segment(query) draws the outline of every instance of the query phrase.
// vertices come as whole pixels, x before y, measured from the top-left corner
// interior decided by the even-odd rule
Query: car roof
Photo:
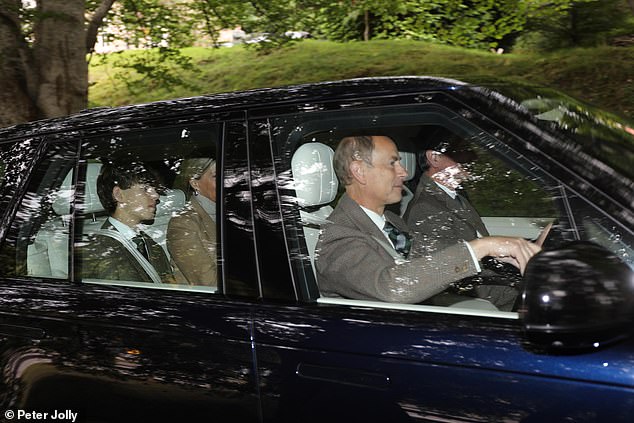
[[[271,88],[266,88],[204,95],[116,107],[100,107],[89,109],[64,117],[34,121],[0,129],[0,138],[7,140],[18,137],[41,135],[49,133],[62,132],[100,126],[105,122],[110,126],[114,117],[118,123],[158,119],[168,116],[188,115],[218,111],[223,112],[234,110],[242,110],[246,108],[286,104],[304,101],[308,102],[332,98],[346,99],[412,92],[431,89],[452,90],[469,84],[454,79],[420,76],[401,76],[399,77],[384,77],[364,78],[312,83]]]

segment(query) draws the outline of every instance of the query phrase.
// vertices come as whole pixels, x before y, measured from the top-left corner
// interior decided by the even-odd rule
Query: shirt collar
[[[114,226],[116,230],[120,232],[125,239],[129,240],[135,237],[138,233],[137,231],[116,219],[110,216],[108,220]]]
[[[204,196],[199,195],[192,198],[192,200],[196,201],[211,218],[215,223],[216,219],[216,203]]]
[[[368,216],[378,228],[382,231],[385,225],[385,223],[386,219],[384,215],[380,215],[373,211],[362,206],[360,206],[361,208]]]
[[[438,186],[439,187],[453,199],[455,199],[457,195],[457,193],[455,190],[451,190],[451,189],[435,181],[434,181]]]

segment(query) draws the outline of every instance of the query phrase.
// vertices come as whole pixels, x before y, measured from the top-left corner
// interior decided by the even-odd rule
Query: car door
[[[296,291],[284,301],[264,301],[253,315],[264,421],[567,421],[627,421],[632,414],[634,388],[628,369],[632,367],[632,340],[568,354],[555,354],[528,339],[518,313],[465,307],[442,307],[414,304],[395,304],[314,296],[318,284],[310,262],[319,253],[310,250],[306,228],[318,220],[318,210],[326,205],[298,200],[304,180],[297,184],[292,166],[293,154],[301,143],[336,144],[340,138],[353,132],[391,134],[401,151],[415,151],[416,140],[409,139],[410,129],[438,125],[461,133],[491,153],[507,167],[484,176],[503,174],[522,179],[519,187],[510,182],[500,189],[509,196],[503,200],[514,203],[503,211],[504,221],[518,221],[518,211],[529,212],[526,237],[533,238],[533,232],[539,233],[538,221],[555,221],[554,244],[579,239],[580,226],[569,206],[570,200],[586,202],[585,210],[593,208],[585,195],[567,190],[566,181],[552,178],[552,157],[541,167],[535,152],[521,148],[525,143],[487,119],[484,115],[438,92],[387,99],[356,100],[349,102],[324,101],[301,105],[307,112],[299,116],[281,108],[253,113],[250,128],[254,137],[266,127],[273,144],[271,161],[275,163],[279,197],[269,196],[267,210],[278,208],[284,224],[273,234],[258,239],[261,250],[288,245]],[[521,283],[521,276],[502,273],[495,282]],[[300,211],[314,214],[310,223]],[[319,169],[327,165],[325,160],[317,162]],[[319,171],[321,180],[327,172]]]
[[[229,216],[241,216],[245,210],[236,210],[235,190],[243,187],[233,182],[224,184],[226,174],[232,178],[246,159],[238,154],[245,149],[245,132],[238,113],[238,120],[223,122],[206,117],[190,124],[182,116],[177,125],[166,121],[151,128],[135,124],[134,129],[98,127],[81,136],[76,133],[51,136],[22,197],[3,245],[2,308],[2,403],[5,409],[49,412],[71,410],[81,421],[186,420],[206,417],[232,421],[257,421],[260,412],[251,342],[251,311],[255,297],[244,291],[230,299],[226,294],[232,290],[224,282],[253,286],[251,264],[243,259],[254,246]],[[109,218],[98,197],[98,171],[115,159],[143,162],[152,167],[162,192],[154,220],[145,226],[145,231],[167,252],[165,237],[170,218],[188,206],[183,191],[188,185],[175,186],[184,159],[203,155],[214,158],[218,163],[218,198],[229,198],[217,207],[217,243],[218,283],[215,287],[183,282],[168,284],[113,278],[88,277],[76,253],[88,240],[85,234],[97,232]],[[227,233],[232,234],[232,243],[222,248]],[[221,152],[233,152],[223,161]],[[242,255],[234,253],[239,244]],[[115,254],[125,254],[123,246]]]

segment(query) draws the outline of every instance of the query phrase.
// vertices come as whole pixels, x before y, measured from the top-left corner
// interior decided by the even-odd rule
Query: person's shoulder
[[[180,222],[190,220],[194,217],[198,215],[198,211],[195,208],[192,202],[188,202],[183,208],[172,215],[170,222]]]
[[[357,221],[362,214],[364,213],[360,206],[345,193],[339,200],[333,211],[328,218],[329,223],[326,225],[332,224],[337,225],[352,226],[353,222]]]

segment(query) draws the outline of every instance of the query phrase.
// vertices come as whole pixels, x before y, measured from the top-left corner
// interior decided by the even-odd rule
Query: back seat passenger
[[[61,278],[68,278],[69,224],[71,216],[70,208],[74,193],[72,185],[73,170],[64,180],[53,202],[52,206],[54,213],[41,227],[27,251],[27,271],[30,276]],[[81,215],[77,214],[77,224],[81,224],[83,234],[91,233],[99,230],[108,217],[107,213],[100,202],[95,184],[101,168],[101,163],[88,163],[86,172],[85,201],[81,210]],[[143,230],[162,246],[169,259],[169,253],[166,246],[166,233],[168,224],[173,214],[182,209],[185,204],[185,195],[183,191],[176,189],[168,189],[161,195],[153,224]]]

